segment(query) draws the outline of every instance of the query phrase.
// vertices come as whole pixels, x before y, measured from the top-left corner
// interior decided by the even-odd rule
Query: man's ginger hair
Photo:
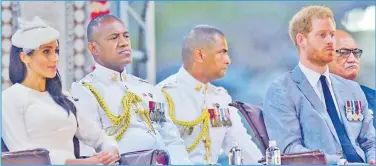
[[[294,44],[297,45],[296,36],[300,33],[304,35],[306,35],[312,31],[312,20],[318,18],[330,18],[333,22],[335,27],[335,22],[333,13],[331,9],[327,7],[323,6],[309,6],[303,8],[297,13],[294,16],[290,21],[289,24],[289,35]]]

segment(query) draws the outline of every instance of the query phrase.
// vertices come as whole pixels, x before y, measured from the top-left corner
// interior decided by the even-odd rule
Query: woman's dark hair
[[[46,89],[55,102],[59,105],[65,109],[68,114],[71,112],[75,114],[76,112],[76,108],[72,101],[69,100],[62,92],[62,85],[59,72],[57,72],[56,76],[53,78],[46,78]],[[25,64],[21,61],[20,57],[20,53],[23,51],[22,48],[17,47],[12,45],[12,46],[10,54],[9,75],[10,79],[13,84],[23,82],[26,76],[27,72],[27,70]],[[26,55],[31,56],[34,51],[31,52]]]

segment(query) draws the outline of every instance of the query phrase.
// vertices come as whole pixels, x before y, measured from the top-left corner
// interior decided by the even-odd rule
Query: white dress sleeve
[[[16,95],[22,95],[20,94],[3,93],[2,96],[2,137],[6,146],[8,147],[9,151],[17,151],[31,149],[35,148],[32,143],[29,139],[26,128],[24,118],[24,111],[26,110],[26,106],[25,102],[21,101],[20,99],[16,99]]]
[[[36,147],[36,146],[29,137],[25,123],[25,118],[26,118],[24,114],[27,109],[28,103],[28,99],[21,97],[26,94],[14,93],[14,91],[7,91],[2,93],[2,137],[6,146],[11,152],[14,151],[29,150],[37,148],[43,148],[41,147]],[[65,155],[60,155],[59,152],[50,149],[46,149],[51,153],[49,153],[50,159],[52,164],[58,164],[60,165],[65,164],[66,159],[67,159]]]

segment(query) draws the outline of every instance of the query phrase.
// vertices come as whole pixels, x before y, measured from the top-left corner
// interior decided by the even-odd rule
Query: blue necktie
[[[341,144],[342,148],[342,149],[347,160],[347,161],[352,162],[363,162],[363,160],[361,159],[352,145],[349,139],[345,129],[339,118],[334,102],[327,83],[326,78],[323,74],[320,78],[321,83],[326,105],[327,111],[335,128],[337,134]]]

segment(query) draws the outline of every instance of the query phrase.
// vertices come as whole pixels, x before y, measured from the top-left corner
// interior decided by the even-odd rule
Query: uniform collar
[[[312,87],[315,87],[318,82],[320,78],[321,74],[308,68],[301,63],[299,61],[299,66],[303,73],[306,77],[308,81]],[[329,75],[329,71],[328,66],[327,68],[323,75],[326,76],[327,82],[328,80],[329,85],[331,85],[331,81]]]
[[[126,69],[124,69],[121,73],[105,67],[97,63],[95,65],[95,70],[94,72],[100,77],[105,78],[112,81],[123,81],[127,80]]]
[[[203,91],[207,90],[210,84],[210,83],[205,84],[196,79],[182,66],[179,70],[177,74],[177,80],[180,82],[182,82],[188,85],[188,88],[192,89],[199,92],[203,92]]]

